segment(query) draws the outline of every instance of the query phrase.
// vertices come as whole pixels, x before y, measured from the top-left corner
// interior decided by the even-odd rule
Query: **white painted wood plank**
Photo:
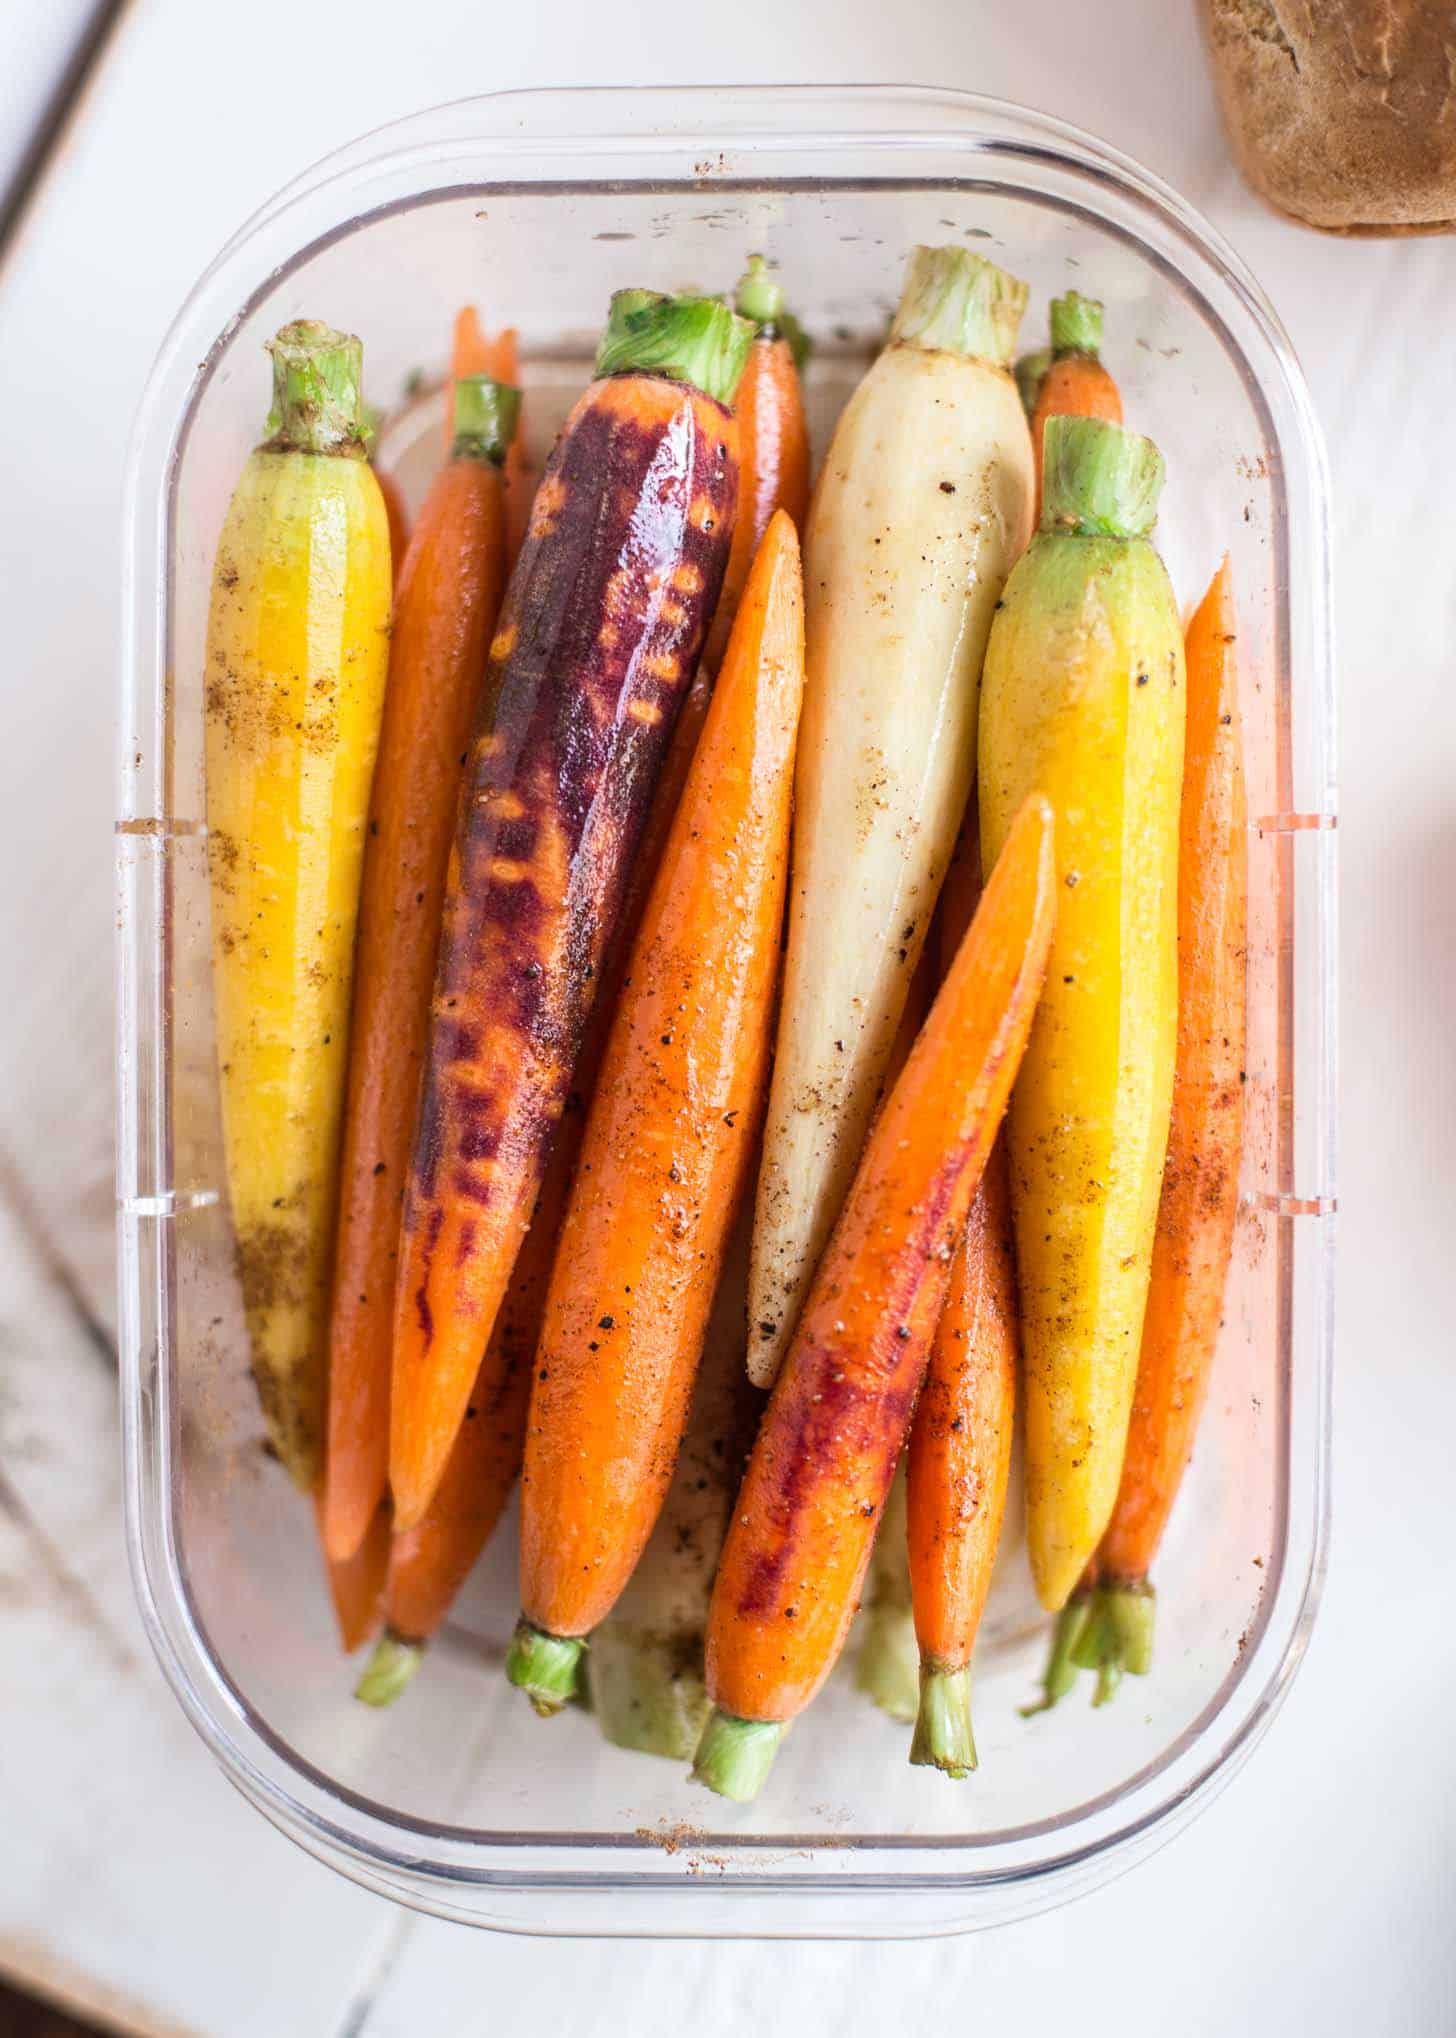
[[[0,205],[4,202],[12,180],[25,161],[37,127],[46,116],[75,49],[93,15],[94,0],[11,0],[0,16],[0,74],[7,82],[0,100]]]
[[[332,2033],[361,1976],[373,1970],[399,1930],[394,1907],[345,1883],[278,1836],[229,1787],[163,1686],[133,1608],[120,1529],[119,1460],[113,1376],[40,1273],[28,1264],[12,1224],[0,1218],[0,1704],[0,1795],[7,1839],[0,1851],[0,1967],[138,2032],[196,2032],[199,2038],[271,2038]]]

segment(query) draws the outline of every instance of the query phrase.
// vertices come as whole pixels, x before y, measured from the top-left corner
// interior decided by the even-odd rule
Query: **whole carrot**
[[[505,328],[492,336],[484,333],[474,306],[467,306],[457,314],[452,335],[451,385],[466,377],[482,375],[519,389],[518,335],[515,328]],[[507,565],[512,567],[524,540],[531,512],[531,476],[525,444],[525,405],[519,402],[504,461],[504,479]]]
[[[274,337],[274,428],[245,464],[219,538],[208,623],[205,684],[206,790],[217,1044],[228,1194],[255,1375],[272,1443],[298,1486],[314,1491],[324,1456],[328,1317],[356,921],[369,799],[387,674],[391,565],[386,512],[362,442],[359,340],[304,319]]]
[[[618,292],[598,357],[599,377],[578,402],[547,465],[493,644],[485,696],[492,706],[471,747],[452,857],[418,1125],[404,1208],[392,1375],[390,1479],[400,1531],[421,1521],[445,1466],[528,1223],[662,757],[725,567],[736,497],[737,455],[731,400],[750,333],[719,301]]]
[[[740,436],[740,501],[723,587],[708,639],[706,662],[714,673],[722,662],[734,616],[760,543],[776,510],[784,508],[801,531],[809,502],[809,445],[799,370],[808,346],[797,323],[785,312],[782,287],[768,275],[762,257],[754,255],[736,290],[737,313],[755,323],[756,333],[734,401]]]
[[[758,1435],[719,1566],[707,1636],[707,1682],[715,1707],[697,1751],[693,1775],[725,1796],[750,1799],[762,1782],[786,1723],[813,1699],[843,1645],[944,1302],[951,1262],[1022,1055],[1045,971],[1055,909],[1052,811],[1034,794],[1019,814],[970,930],[904,1069],[871,1133],[850,1193],[819,1267]]]
[[[1171,1124],[1130,1424],[1116,1504],[1098,1550],[1099,1586],[1074,1661],[1099,1670],[1099,1699],[1110,1695],[1122,1670],[1144,1675],[1150,1666],[1155,1599],[1148,1577],[1193,1447],[1218,1338],[1237,1210],[1243,1131],[1246,1015],[1247,815],[1238,696],[1235,611],[1228,560],[1223,561],[1187,631],[1187,720],[1179,853],[1178,932],[1179,1006]]]
[[[977,1765],[970,1711],[970,1662],[996,1558],[1005,1509],[1014,1423],[1019,1341],[1005,1139],[997,1137],[954,1260],[946,1303],[935,1337],[907,1451],[907,1519],[912,1603],[921,1658],[919,1707],[909,1760],[960,1776]],[[979,885],[978,818],[973,804],[941,896],[942,951],[951,958],[974,911]]]
[[[650,1535],[672,1475],[713,1296],[746,1183],[766,1082],[785,890],[793,760],[803,679],[803,600],[797,538],[787,513],[776,513],[750,574],[722,673],[632,955],[601,1069],[553,1272],[532,1390],[521,1491],[521,1616],[506,1671],[542,1712],[556,1710],[572,1693],[584,1639],[615,1603]]]
[[[482,376],[456,384],[454,452],[433,484],[398,582],[379,754],[372,787],[362,883],[331,1318],[327,1456],[322,1520],[328,1556],[341,1563],[356,1551],[385,1491],[388,1457],[388,1408],[401,1199],[407,1173],[463,753],[475,718],[504,579],[504,532],[500,466],[513,424],[515,392]]]
[[[616,931],[585,1028],[569,1095],[556,1126],[537,1201],[442,1480],[418,1527],[394,1538],[385,1601],[386,1632],[355,1694],[379,1707],[390,1703],[404,1690],[418,1666],[426,1643],[445,1616],[497,1524],[520,1469],[533,1361],[538,1344],[552,1267],[596,1076],[628,960],[693,756],[713,689],[704,662],[683,703],[627,882]]]
[[[1119,389],[1100,359],[1104,306],[1073,291],[1052,301],[1050,312],[1051,347],[1049,360],[1039,379],[1030,416],[1036,475],[1036,523],[1041,519],[1044,438],[1047,419],[1058,415],[1085,416],[1120,425],[1123,415]]]

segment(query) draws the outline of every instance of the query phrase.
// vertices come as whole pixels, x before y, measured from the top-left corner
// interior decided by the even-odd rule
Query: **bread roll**
[[[1249,183],[1274,206],[1319,229],[1352,235],[1456,230],[1456,4],[1451,0],[1201,0],[1223,117],[1237,161]]]

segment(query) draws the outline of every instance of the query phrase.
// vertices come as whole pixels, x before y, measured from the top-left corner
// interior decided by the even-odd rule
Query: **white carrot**
[[[993,613],[1007,575],[1030,537],[1035,486],[1029,430],[1010,367],[1027,288],[967,249],[915,249],[889,341],[842,414],[813,503],[806,538],[807,677],[796,780],[788,957],[751,1252],[749,1374],[764,1386],[773,1380],[817,1261],[854,1173],[913,973],[969,793],[974,770],[980,669]]]

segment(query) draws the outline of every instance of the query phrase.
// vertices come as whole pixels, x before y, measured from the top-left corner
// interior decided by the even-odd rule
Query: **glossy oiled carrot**
[[[500,463],[512,429],[515,392],[481,376],[455,385],[456,434],[452,456],[435,480],[398,582],[379,752],[373,780],[361,892],[329,1348],[328,1434],[322,1519],[328,1557],[340,1563],[355,1553],[384,1493],[388,1458],[388,1409],[400,1216],[424,1052],[449,850],[455,823],[462,760],[474,721],[504,580],[504,536]]]
[[[452,336],[451,383],[468,376],[483,375],[508,386],[519,387],[517,329],[508,327],[493,335],[484,333],[474,306],[467,306],[457,314]],[[531,511],[532,482],[525,442],[525,404],[518,408],[504,463],[504,479],[507,565],[513,565],[526,535]]]
[[[971,1208],[967,1230],[956,1252],[945,1306],[932,1348],[908,1448],[907,1517],[912,1602],[921,1660],[919,1706],[910,1760],[959,1776],[976,1765],[969,1696],[969,1666],[995,1563],[1004,1515],[1013,1436],[1019,1344],[1005,1142],[998,1137]],[[941,941],[949,960],[973,914],[979,887],[978,819],[973,805],[941,897]]]
[[[1089,417],[1120,425],[1123,414],[1118,387],[1100,359],[1104,306],[1073,291],[1052,301],[1050,313],[1051,345],[1049,362],[1041,376],[1030,416],[1036,475],[1036,522],[1041,518],[1044,435],[1048,418],[1064,415]]]
[[[801,531],[809,500],[809,442],[798,368],[804,343],[796,323],[785,314],[782,289],[767,273],[761,257],[754,256],[736,291],[736,310],[757,327],[734,403],[740,438],[740,496],[728,566],[707,644],[706,660],[711,672],[718,670],[751,565],[774,513],[783,507]]]
[[[390,1479],[399,1530],[420,1522],[443,1473],[532,1212],[668,737],[694,668],[725,565],[736,498],[736,431],[728,407],[750,334],[719,301],[618,293],[599,357],[600,377],[580,399],[552,454],[496,633],[485,690],[491,711],[471,747],[450,870],[420,1113],[404,1209],[392,1373]]]
[[[713,689],[702,664],[680,712],[627,883],[621,913],[583,1036],[570,1093],[554,1134],[538,1198],[442,1480],[421,1523],[394,1539],[385,1609],[387,1629],[356,1693],[370,1704],[387,1705],[401,1693],[417,1669],[424,1645],[442,1621],[496,1526],[520,1469],[532,1367],[540,1335],[551,1270],[600,1060],[617,1003],[622,978],[687,775]]]
[[[343,1650],[348,1655],[362,1645],[377,1628],[383,1616],[383,1601],[391,1541],[388,1504],[380,1506],[355,1552],[343,1563],[325,1559],[329,1588]],[[321,1542],[323,1537],[322,1495],[315,1494],[315,1507]]]
[[[713,1296],[748,1174],[765,1088],[785,891],[793,759],[803,681],[803,601],[797,537],[788,515],[776,513],[751,572],[722,672],[632,954],[597,1084],[553,1273],[531,1394],[521,1507],[521,1618],[507,1674],[548,1712],[570,1697],[584,1638],[612,1608],[649,1537],[671,1478]]]
[[[1130,1424],[1116,1504],[1097,1553],[1100,1582],[1076,1659],[1099,1670],[1099,1695],[1106,1697],[1121,1669],[1145,1674],[1151,1659],[1154,1599],[1148,1577],[1193,1447],[1218,1338],[1237,1210],[1244,1118],[1247,874],[1246,796],[1239,714],[1235,606],[1226,559],[1189,624],[1187,635],[1187,709],[1178,891],[1178,1024],[1171,1123]]]
[[[814,1697],[842,1647],[946,1295],[951,1263],[1019,1064],[1042,985],[1055,915],[1053,818],[1049,803],[1033,794],[1018,816],[971,927],[907,1063],[871,1133],[847,1201],[818,1269],[756,1441],[720,1563],[707,1636],[707,1680],[715,1708],[698,1749],[694,1775],[725,1796],[750,1798],[762,1782],[784,1725]]]

